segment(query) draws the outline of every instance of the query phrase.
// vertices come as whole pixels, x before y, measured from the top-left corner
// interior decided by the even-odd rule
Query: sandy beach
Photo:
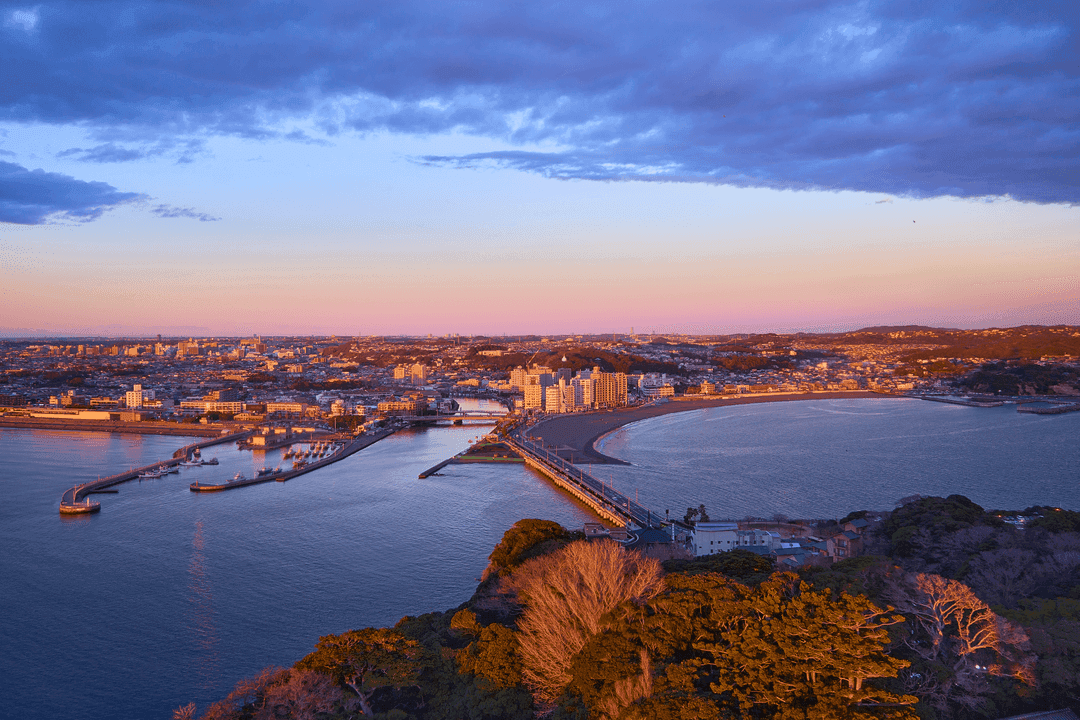
[[[721,406],[790,401],[901,397],[866,391],[835,391],[826,392],[757,395],[734,397],[711,396],[674,399],[662,404],[595,412],[561,415],[542,421],[528,430],[529,434],[558,452],[564,459],[581,464],[628,464],[597,452],[592,445],[601,437],[622,426],[641,420],[673,413]]]

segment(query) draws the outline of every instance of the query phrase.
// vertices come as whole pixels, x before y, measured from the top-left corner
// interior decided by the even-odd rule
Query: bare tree
[[[267,689],[261,708],[254,714],[254,720],[273,720],[277,718],[286,717],[296,720],[315,720],[321,714],[333,713],[340,706],[351,712],[360,704],[358,698],[351,697],[347,700],[344,692],[333,681],[329,676],[313,671],[295,669],[290,671],[287,680]]]
[[[928,673],[916,672],[914,668],[907,673],[908,691],[927,699],[942,714],[948,715],[951,701],[972,709],[981,707],[989,690],[988,676],[1012,677],[1027,684],[1034,684],[1034,656],[1031,652],[1029,639],[1022,628],[998,616],[964,584],[935,575],[921,574],[895,575],[886,592],[889,601],[913,620],[914,632],[905,636],[904,643],[926,661],[949,669],[948,675],[931,677]]]
[[[571,662],[590,637],[602,630],[601,618],[627,600],[641,601],[655,596],[662,588],[662,571],[658,561],[624,549],[612,541],[573,543],[552,554],[529,562],[517,573],[520,591],[526,607],[519,624],[524,679],[541,700],[553,700],[569,682]]]
[[[174,710],[173,715],[173,720],[194,720],[196,711],[196,706],[194,702],[189,702],[189,703]]]

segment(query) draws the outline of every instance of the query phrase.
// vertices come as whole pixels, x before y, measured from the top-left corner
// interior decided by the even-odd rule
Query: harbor
[[[101,508],[99,502],[89,500],[89,494],[99,494],[108,489],[129,481],[149,477],[160,477],[163,470],[171,470],[179,466],[189,457],[205,448],[240,440],[250,435],[251,431],[243,431],[219,436],[187,445],[176,451],[172,457],[80,485],[76,485],[65,491],[61,498],[59,509],[60,515],[77,515],[97,513]]]
[[[216,458],[206,460],[201,457],[201,451],[210,447],[235,442],[248,450],[252,447],[244,443],[253,435],[253,431],[245,430],[191,443],[176,450],[171,457],[86,483],[76,485],[66,490],[61,498],[59,509],[61,516],[86,515],[101,512],[101,503],[88,498],[94,494],[116,494],[115,486],[134,480],[152,480],[177,472],[184,467],[192,468],[219,465]],[[265,468],[256,472],[254,477],[248,478],[239,473],[231,481],[220,483],[193,482],[189,484],[189,490],[199,493],[213,493],[273,481],[284,482],[337,462],[394,433],[397,428],[389,428],[353,437],[327,435],[328,439],[316,441],[294,437],[291,443],[300,447],[288,457],[298,457],[292,467],[286,470]]]
[[[290,470],[271,469],[267,468],[257,472],[255,477],[247,478],[239,475],[227,483],[193,483],[188,487],[192,492],[209,493],[241,488],[272,481],[283,482],[293,479],[344,459],[357,452],[394,433],[396,429],[390,428],[359,436],[345,443],[336,443],[333,452],[316,454],[317,459],[312,462],[301,460]],[[304,453],[311,458],[311,450]]]

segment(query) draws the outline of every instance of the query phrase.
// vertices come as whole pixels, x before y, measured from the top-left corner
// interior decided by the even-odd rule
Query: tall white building
[[[155,392],[152,390],[143,390],[142,384],[135,384],[132,391],[127,391],[125,395],[125,404],[127,408],[132,409],[142,408],[145,401],[155,400]]]

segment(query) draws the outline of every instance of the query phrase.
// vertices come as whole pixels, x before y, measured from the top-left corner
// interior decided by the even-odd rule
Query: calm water
[[[417,473],[464,448],[483,428],[440,428],[394,435],[335,465],[286,483],[270,483],[214,495],[191,494],[186,486],[196,478],[216,483],[278,461],[278,451],[256,456],[223,446],[206,451],[222,464],[120,486],[120,495],[99,495],[101,514],[67,521],[57,514],[61,492],[72,484],[166,457],[185,440],[174,438],[0,430],[0,481],[5,502],[0,507],[0,677],[5,678],[0,718],[170,718],[172,709],[193,699],[202,708],[226,694],[237,680],[271,664],[289,665],[307,653],[321,634],[395,622],[400,616],[453,607],[468,599],[490,551],[505,529],[521,517],[543,517],[577,528],[589,517],[520,465],[452,465],[443,476],[418,481]],[[1051,504],[1080,509],[1080,413],[1049,417],[1017,414],[1012,408],[974,409],[918,401],[854,400],[752,405],[675,414],[628,426],[604,439],[603,451],[634,463],[633,467],[595,466],[594,471],[660,512],[705,503],[714,516],[836,516],[861,507],[887,508],[904,495],[962,493],[991,508]]]
[[[1080,413],[1046,416],[1016,413],[1015,407],[973,408],[907,399],[801,401],[714,408],[667,415],[625,426],[596,443],[599,450],[634,466],[594,466],[594,473],[633,498],[636,491],[644,505],[682,517],[687,508],[704,503],[710,515],[717,518],[770,517],[777,513],[800,518],[836,518],[856,509],[892,509],[898,499],[912,494],[937,495],[962,494],[989,509],[1021,509],[1033,505],[1051,505],[1080,510]]]
[[[186,486],[196,478],[216,483],[278,461],[280,450],[261,456],[220,445],[203,453],[220,459],[218,467],[183,468],[180,474],[121,485],[119,495],[99,495],[103,511],[87,518],[63,519],[56,512],[60,494],[69,485],[169,456],[186,441],[182,438],[32,431],[0,430],[0,548],[0,672],[5,690],[0,709],[3,718],[169,718],[174,708],[194,699],[201,709],[228,693],[237,680],[271,664],[290,665],[311,650],[320,635],[364,626],[393,624],[401,615],[448,609],[468,600],[490,552],[505,530],[521,517],[541,517],[579,528],[589,517],[521,466],[465,465],[447,467],[443,475],[418,481],[417,473],[465,448],[472,438],[487,428],[435,428],[394,435],[336,464],[285,483],[270,483],[208,496],[189,492]]]

